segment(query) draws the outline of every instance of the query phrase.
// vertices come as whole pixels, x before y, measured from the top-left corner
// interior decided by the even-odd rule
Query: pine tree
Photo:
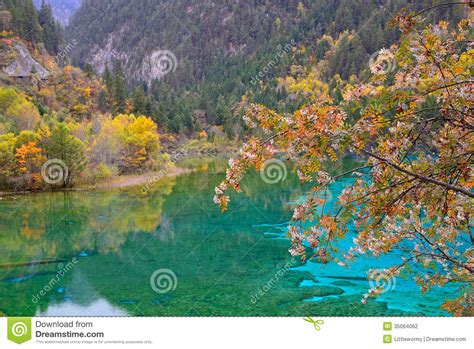
[[[113,67],[113,98],[115,99],[116,107],[116,112],[123,112],[125,108],[125,103],[127,95],[125,76],[123,71],[122,64],[120,60],[115,60]]]
[[[102,79],[109,93],[112,94],[113,90],[113,82],[111,73],[108,66],[107,64],[102,75]]]
[[[68,187],[72,185],[75,177],[83,171],[86,164],[86,160],[84,154],[84,144],[77,138],[71,134],[67,126],[63,123],[58,123],[53,129],[50,137],[46,141],[46,151],[50,159],[58,159],[64,162],[67,167],[67,171],[68,175],[63,177],[63,186]]]
[[[86,77],[92,78],[95,74],[94,68],[93,68],[91,64],[87,63],[84,67],[83,72],[88,76]]]
[[[25,0],[21,1],[15,0],[4,0],[4,4],[7,10],[11,12],[12,18],[12,29],[20,36],[25,39],[34,43],[41,42],[41,28],[39,24],[38,18],[38,14],[32,0]]]
[[[145,111],[146,103],[146,97],[144,92],[142,88],[139,86],[134,89],[131,95],[131,97],[133,104],[133,110],[135,114],[146,114],[146,109]]]
[[[54,20],[51,5],[44,0],[42,0],[41,8],[38,13],[38,22],[42,29],[42,36],[45,47],[50,54],[57,55],[59,52],[59,47],[61,42],[62,34],[62,30],[60,25]]]

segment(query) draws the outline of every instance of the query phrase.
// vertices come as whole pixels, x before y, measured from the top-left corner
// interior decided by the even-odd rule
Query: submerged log
[[[47,260],[42,260],[26,262],[12,263],[0,264],[0,269],[7,269],[19,267],[28,266],[29,266],[58,263],[64,262],[68,262],[68,260],[62,259],[45,259]]]

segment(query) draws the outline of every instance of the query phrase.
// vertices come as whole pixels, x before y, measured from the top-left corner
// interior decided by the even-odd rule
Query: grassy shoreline
[[[0,198],[18,195],[38,194],[52,192],[66,192],[70,191],[74,192],[87,191],[100,191],[113,189],[134,187],[147,184],[152,183],[162,178],[174,177],[194,171],[193,169],[180,167],[176,166],[172,166],[165,171],[152,171],[140,174],[126,175],[110,178],[95,184],[80,184],[74,187],[70,188],[49,189],[32,191],[0,191]]]
[[[150,171],[137,174],[121,175],[105,179],[95,184],[85,183],[79,183],[71,188],[59,188],[55,189],[47,188],[40,190],[14,191],[0,191],[0,198],[18,195],[38,194],[52,192],[63,192],[100,191],[117,189],[130,188],[153,183],[163,178],[175,177],[197,171],[199,171],[199,166],[205,164],[208,160],[217,159],[227,159],[234,153],[227,151],[226,152],[215,154],[188,155],[184,156],[178,161],[169,166],[165,169],[160,171]]]

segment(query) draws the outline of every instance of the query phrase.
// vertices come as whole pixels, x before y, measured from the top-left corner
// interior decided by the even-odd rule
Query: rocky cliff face
[[[41,79],[46,79],[50,74],[50,72],[33,58],[27,47],[22,42],[7,42],[3,39],[0,43],[3,51],[0,54],[2,56],[1,73],[4,77],[19,78],[38,77]]]

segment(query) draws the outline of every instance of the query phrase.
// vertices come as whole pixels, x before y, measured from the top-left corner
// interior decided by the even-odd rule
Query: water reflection
[[[160,224],[164,199],[172,192],[175,179],[166,179],[156,183],[151,194],[145,194],[141,188],[119,191],[46,193],[42,194],[5,198],[0,201],[0,241],[2,245],[2,254],[0,254],[0,264],[33,260],[38,261],[56,257],[70,257],[82,254],[100,254],[118,251],[127,239],[127,235],[140,232],[154,232]]]
[[[376,300],[364,306],[359,302],[368,285],[365,281],[348,283],[346,278],[363,275],[367,262],[351,270],[332,265],[324,270],[320,264],[310,264],[304,267],[297,263],[254,305],[250,297],[266,284],[280,267],[292,259],[288,252],[291,243],[285,238],[286,226],[295,204],[302,200],[307,189],[300,186],[297,176],[289,175],[285,181],[275,185],[264,183],[256,172],[242,183],[243,194],[233,195],[229,212],[222,214],[212,201],[213,188],[224,176],[225,162],[212,161],[202,164],[197,172],[174,178],[163,179],[144,190],[140,188],[95,192],[50,193],[4,198],[0,202],[0,313],[12,316],[51,315],[152,316],[305,315],[317,313],[321,315],[362,315],[383,316],[437,314],[434,309],[442,294],[417,300],[423,305],[434,305],[400,310],[409,292],[418,292],[409,287],[401,294],[391,294],[384,299],[390,304]],[[156,294],[150,286],[150,276],[161,267],[172,270],[178,278],[178,288],[167,294]],[[65,266],[74,258],[78,259],[73,267],[64,272]],[[341,171],[352,164],[342,163]],[[339,189],[334,187],[333,201]]]
[[[58,304],[50,304],[46,311],[38,310],[35,316],[64,316],[64,314],[68,314],[68,316],[97,316],[97,314],[101,314],[101,316],[127,316],[130,314],[128,312],[115,306],[111,304],[105,299],[99,299],[87,305],[82,305],[71,302],[66,302]]]

